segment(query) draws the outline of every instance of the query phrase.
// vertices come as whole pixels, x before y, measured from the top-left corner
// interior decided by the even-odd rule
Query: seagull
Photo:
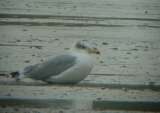
[[[18,79],[18,80],[22,80],[25,78],[30,78],[30,79],[43,81],[49,83],[54,83],[58,84],[69,83],[74,84],[79,82],[88,76],[88,75],[91,71],[93,67],[94,63],[93,55],[91,54],[95,54],[100,55],[100,51],[97,48],[97,44],[89,42],[90,41],[84,40],[79,40],[81,41],[77,41],[70,50],[64,54],[57,56],[38,64],[28,66],[21,70],[16,72],[12,72],[11,75],[16,75]]]

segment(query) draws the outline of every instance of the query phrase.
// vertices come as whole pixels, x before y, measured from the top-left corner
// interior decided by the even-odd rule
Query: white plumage
[[[66,70],[58,75],[59,76],[52,76],[45,81],[47,81],[51,83],[76,83],[82,80],[89,74],[93,67],[93,60],[89,55],[82,53],[70,53],[70,55],[72,55],[76,57],[75,64],[71,67]]]
[[[62,55],[57,56],[42,63],[41,63],[34,65],[27,66],[27,67],[17,73],[19,74],[18,79],[22,80],[25,78],[30,78],[35,80],[39,80],[51,83],[77,83],[82,80],[90,73],[92,69],[94,64],[94,60],[93,60],[91,55],[89,54],[100,54],[100,53],[94,44],[89,42],[85,40],[81,40],[83,41],[78,41],[71,50],[72,51]]]

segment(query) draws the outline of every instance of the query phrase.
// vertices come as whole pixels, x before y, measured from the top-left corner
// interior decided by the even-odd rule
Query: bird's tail
[[[20,75],[20,72],[18,71],[13,71],[15,72],[11,72],[10,75],[14,78],[18,79]]]

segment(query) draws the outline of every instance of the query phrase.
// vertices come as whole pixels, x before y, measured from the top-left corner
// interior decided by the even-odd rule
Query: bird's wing
[[[58,56],[43,63],[38,64],[29,66],[24,69],[23,74],[28,77],[39,80],[44,80],[50,77],[51,76],[55,76],[65,71],[70,68],[76,64],[76,57],[71,55],[60,55],[62,56]]]

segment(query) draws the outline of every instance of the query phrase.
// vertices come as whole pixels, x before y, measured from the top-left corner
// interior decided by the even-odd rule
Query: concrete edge
[[[75,86],[88,87],[86,86],[91,87],[102,87],[106,88],[119,89],[134,89],[139,90],[148,89],[156,91],[160,91],[160,85],[158,84],[134,84],[136,85],[132,84],[116,84],[112,83],[114,84],[108,83],[90,83],[84,82],[76,84],[50,84],[43,82],[27,82],[19,81],[17,82],[16,80],[12,80],[6,81],[0,80],[0,85],[15,85],[30,86],[50,86],[55,85],[62,86],[66,85],[64,86],[68,85],[66,86]]]
[[[119,110],[144,111],[160,111],[160,101],[129,101],[131,100],[126,101],[120,100],[121,101],[113,100],[83,100],[79,101],[72,99],[64,99],[46,98],[42,98],[38,97],[34,98],[26,97],[14,97],[4,96],[0,96],[0,106],[10,106],[12,107],[17,106],[35,108],[50,108],[59,109],[57,108],[64,109],[73,109],[81,107],[82,109],[81,103],[84,103],[83,110],[84,109],[88,109],[89,108],[92,110]],[[85,103],[86,103],[88,104],[85,105]]]
[[[111,109],[118,110],[130,110],[134,111],[132,110],[139,111],[160,111],[160,100],[159,102],[151,101],[114,101],[102,100],[98,101],[100,100],[96,100],[94,101],[93,102],[92,109],[97,110],[104,110],[109,109],[113,110]]]
[[[4,96],[0,96],[0,106],[19,106],[23,107],[38,108],[46,108],[51,107],[55,109],[61,108],[62,109],[70,109],[74,107],[73,104],[74,106],[74,101],[70,99],[62,99],[46,98],[37,98],[33,97],[35,98],[27,97],[14,97]]]

